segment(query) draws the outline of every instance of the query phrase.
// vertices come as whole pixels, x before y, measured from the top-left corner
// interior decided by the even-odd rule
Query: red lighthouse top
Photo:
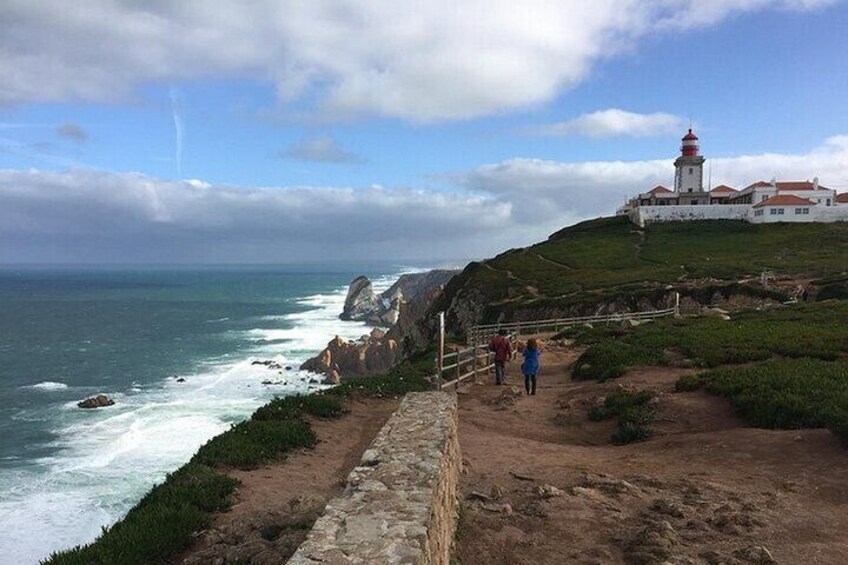
[[[682,139],[681,151],[683,156],[692,157],[697,156],[699,152],[699,139],[693,132],[691,128],[689,128],[688,132]]]

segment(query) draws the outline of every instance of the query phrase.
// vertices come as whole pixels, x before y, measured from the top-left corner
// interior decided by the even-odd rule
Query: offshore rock
[[[404,304],[416,301],[432,293],[435,288],[439,290],[458,272],[451,270],[433,270],[425,272],[401,275],[393,285],[380,295],[374,293],[371,281],[365,276],[358,277],[351,282],[340,319],[362,321],[370,325],[390,327],[398,322]]]
[[[88,409],[96,408],[114,405],[115,401],[109,398],[104,395],[98,395],[95,397],[91,397],[77,403],[77,407]]]
[[[350,284],[342,312],[340,316],[341,320],[353,320],[362,321],[378,315],[381,311],[385,310],[382,300],[374,293],[371,282],[366,276],[360,276],[353,280]]]

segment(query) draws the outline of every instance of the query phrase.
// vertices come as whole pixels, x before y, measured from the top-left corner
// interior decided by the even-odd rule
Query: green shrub
[[[344,400],[331,390],[321,393],[316,393],[308,395],[300,395],[278,398],[259,408],[252,416],[252,420],[285,420],[300,417],[303,413],[324,418],[333,418],[341,416],[345,412]]]
[[[646,439],[652,435],[652,430],[648,427],[653,419],[653,410],[650,403],[654,395],[649,391],[632,392],[622,391],[611,393],[606,397],[603,405],[592,407],[589,412],[589,419],[593,421],[600,421],[616,417],[618,418],[618,428],[612,437],[613,442],[620,445]]]
[[[300,418],[290,420],[248,420],[235,425],[227,433],[214,437],[201,447],[192,460],[198,463],[213,466],[252,468],[263,462],[270,460],[289,450],[299,447],[312,447],[317,440],[310,426]]]

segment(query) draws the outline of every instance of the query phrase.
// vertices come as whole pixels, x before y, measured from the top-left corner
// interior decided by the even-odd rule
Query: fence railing
[[[473,326],[468,333],[468,340],[470,344],[480,343],[497,334],[499,330],[504,330],[508,333],[517,335],[539,333],[551,330],[555,332],[572,327],[589,324],[607,324],[624,322],[628,320],[639,321],[650,321],[665,317],[677,315],[679,311],[679,304],[672,307],[659,310],[575,317],[503,323]]]
[[[485,374],[494,366],[493,353],[489,351],[488,344],[479,344],[463,349],[445,353],[441,357],[440,367],[438,376],[440,388],[446,388],[450,386],[458,386],[460,382],[468,378],[474,378],[478,375]]]
[[[468,348],[445,352],[445,332],[444,313],[439,313],[439,337],[436,380],[439,388],[446,388],[450,386],[456,386],[465,379],[485,373],[494,366],[493,354],[488,347],[489,339],[503,330],[514,343],[521,334],[532,334],[550,331],[556,332],[572,327],[589,324],[604,324],[619,323],[631,320],[639,322],[650,321],[666,317],[680,315],[680,297],[678,292],[675,296],[675,303],[672,307],[656,310],[595,315],[589,316],[513,322],[479,325],[473,326],[468,333]]]

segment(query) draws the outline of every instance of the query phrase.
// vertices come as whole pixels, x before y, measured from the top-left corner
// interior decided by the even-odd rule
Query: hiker
[[[504,383],[505,379],[505,366],[507,361],[511,359],[513,351],[511,341],[506,337],[508,333],[504,330],[499,330],[497,335],[490,341],[489,350],[494,352],[495,370],[495,375],[496,385],[500,385]]]
[[[539,369],[539,363],[540,351],[536,338],[530,338],[527,343],[522,353],[524,358],[522,365],[522,371],[524,378],[526,394],[531,395],[536,395],[537,376]]]

